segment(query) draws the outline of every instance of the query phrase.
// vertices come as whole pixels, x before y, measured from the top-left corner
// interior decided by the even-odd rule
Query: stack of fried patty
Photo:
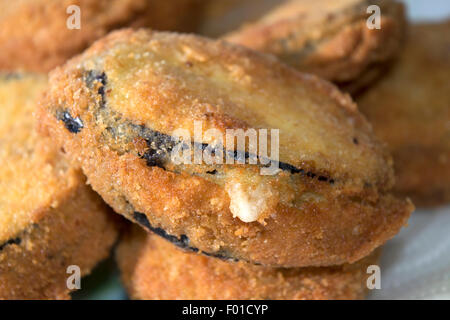
[[[449,200],[448,121],[448,74],[443,66],[448,66],[448,24],[416,26],[408,30],[402,5],[393,0],[282,0],[168,0],[111,1],[19,0],[13,4],[0,0],[0,184],[0,299],[69,299],[68,270],[79,268],[83,276],[108,254],[122,231],[116,255],[123,283],[132,299],[362,299],[366,294],[369,265],[377,265],[381,246],[405,226],[414,207],[408,197],[422,204],[442,204]],[[67,5],[78,5],[82,13],[81,30],[65,29]],[[368,28],[369,5],[381,8],[380,28]],[[198,32],[199,36],[137,27]],[[29,21],[24,29],[14,28],[15,21]],[[121,224],[113,211],[130,220]],[[437,103],[430,107],[425,102],[437,97]],[[360,104],[362,113],[347,92]],[[48,75],[28,72],[44,72],[53,69]],[[402,50],[404,35],[408,44]]]
[[[67,153],[80,164],[91,185],[115,211],[171,242],[190,254],[169,247],[156,238],[147,239],[145,244],[133,244],[140,235],[132,235],[122,247],[118,258],[126,271],[131,260],[119,257],[128,255],[126,247],[139,247],[136,267],[150,260],[161,267],[145,267],[145,274],[138,279],[154,279],[150,281],[136,281],[129,272],[124,275],[133,298],[234,298],[227,290],[217,292],[213,281],[200,282],[197,266],[206,266],[211,273],[227,278],[229,273],[246,273],[257,280],[254,289],[236,296],[240,298],[299,298],[308,281],[317,282],[314,275],[323,273],[330,277],[329,297],[333,297],[334,287],[339,287],[343,297],[362,296],[365,260],[351,267],[344,264],[359,261],[397,233],[407,220],[412,208],[408,201],[395,198],[390,192],[393,186],[393,172],[390,158],[373,134],[370,126],[357,110],[352,100],[327,82],[291,69],[272,58],[238,46],[191,35],[125,30],[111,34],[71,61],[51,73],[49,87],[40,109],[40,120],[60,142]],[[217,136],[194,135],[195,122],[224,135],[228,129],[280,129],[278,169],[273,174],[261,175],[262,164],[251,164],[252,151],[223,144],[223,155],[243,156],[243,163],[176,162],[172,153],[180,143],[205,150],[217,144]],[[305,297],[327,297],[326,290],[317,283]],[[185,259],[193,259],[190,281],[184,274]],[[286,276],[285,271],[291,276],[298,275],[298,283],[289,281],[289,286],[278,280]],[[191,137],[190,143],[174,134],[181,128]],[[279,287],[284,296],[272,296],[271,285]],[[186,281],[199,284],[184,288],[175,286]],[[156,258],[138,261],[143,252]],[[157,259],[158,250],[173,259]],[[311,275],[303,272],[303,267],[315,267]],[[157,290],[161,287],[170,287],[174,290]]]

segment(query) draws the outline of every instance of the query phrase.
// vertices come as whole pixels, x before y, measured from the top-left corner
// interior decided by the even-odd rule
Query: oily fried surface
[[[40,213],[37,208],[49,206],[66,192],[79,183],[75,170],[64,161],[60,152],[52,147],[40,142],[38,135],[33,131],[34,125],[33,114],[37,98],[46,86],[46,76],[26,76],[2,75],[0,85],[0,160],[2,164],[0,168],[0,182],[1,206],[0,243],[13,237],[27,226],[32,221],[39,218]]]
[[[67,268],[72,265],[79,266],[82,276],[89,274],[96,264],[108,256],[118,234],[114,216],[97,195],[83,182],[65,198],[61,200],[57,207],[42,208],[43,217],[34,224],[30,224],[16,239],[20,239],[20,243],[9,244],[0,251],[0,299],[66,299],[70,298],[67,286],[68,273]]]
[[[86,185],[84,177],[80,171],[71,166],[61,151],[55,148],[54,143],[49,137],[39,137],[35,131],[33,115],[37,97],[46,86],[47,80],[45,76],[31,75],[0,75],[0,270],[0,299],[39,299],[68,298],[67,279],[66,268],[70,265],[79,265],[82,274],[87,274],[96,263],[106,257],[117,235],[116,224],[110,220],[109,211],[97,195]]]
[[[81,121],[97,121],[95,129],[104,130],[101,125],[120,127],[127,132],[111,134],[111,138],[105,135],[105,143],[126,145],[127,141],[120,135],[133,135],[127,124],[143,125],[150,129],[169,135],[179,128],[186,129],[194,137],[194,121],[201,121],[204,130],[215,128],[225,135],[227,129],[249,128],[284,129],[280,134],[280,160],[297,167],[325,173],[341,183],[361,187],[366,184],[389,189],[391,170],[387,164],[389,158],[374,137],[368,123],[357,110],[350,97],[339,92],[334,86],[313,76],[298,73],[270,58],[240,47],[191,35],[157,32],[124,30],[111,34],[95,44],[87,51],[53,74],[50,98],[57,97],[63,100],[47,105],[54,114],[66,108],[73,117],[80,116]],[[92,73],[105,75],[101,81],[89,81]],[[96,119],[82,117],[96,112]],[[129,146],[113,146],[123,152]],[[209,143],[212,139],[202,138],[204,143]],[[95,108],[95,104],[101,104],[100,108]],[[71,94],[78,91],[78,95]]]
[[[245,24],[239,29],[224,36],[225,40],[246,46],[256,50],[273,54],[285,62],[301,71],[312,73],[336,83],[344,88],[355,92],[375,79],[382,70],[383,65],[390,61],[398,52],[404,32],[405,19],[402,5],[394,1],[388,0],[375,1],[357,0],[346,0],[342,1],[324,0],[313,1],[303,0],[282,1],[278,7],[270,11],[255,22]],[[369,15],[367,9],[369,5],[379,5],[381,12],[381,29],[369,29],[366,24]]]
[[[137,27],[144,26],[164,30],[191,30],[196,20],[195,16],[199,0],[75,0],[18,0],[12,1],[0,0],[0,70],[20,70],[46,72],[61,64],[74,55],[80,52],[93,42],[113,29],[124,26],[132,26]],[[79,5],[81,12],[81,29],[68,29],[66,24],[70,15],[66,11],[70,5]]]
[[[135,226],[132,231],[126,235],[117,250],[116,256],[121,272],[121,278],[131,298],[136,299],[270,299],[314,300],[325,299],[363,299],[366,291],[367,267],[372,264],[376,264],[378,259],[378,252],[354,264],[333,267],[303,268],[282,269],[251,265],[243,262],[226,262],[196,254],[184,253],[165,241],[153,235],[147,234]]]
[[[407,44],[397,63],[385,78],[358,98],[358,104],[373,126],[377,135],[386,142],[393,156],[396,174],[396,190],[399,194],[410,196],[415,204],[427,206],[442,204],[450,200],[450,79],[449,75],[450,61],[450,21],[440,23],[415,25],[411,29]]]
[[[116,211],[141,224],[158,228],[207,253],[271,265],[298,266],[339,264],[358,260],[396,234],[405,223],[412,209],[411,203],[390,196],[392,173],[387,155],[373,136],[369,125],[356,109],[348,96],[343,95],[331,85],[315,77],[300,74],[270,58],[240,47],[199,37],[156,32],[124,30],[113,34],[98,42],[89,50],[52,74],[50,90],[41,104],[40,118],[73,158],[80,162],[92,186]],[[261,176],[256,165],[217,165],[217,174],[205,174],[206,166],[176,166],[165,158],[157,165],[148,162],[142,155],[155,144],[145,133],[152,129],[166,135],[181,127],[192,133],[193,120],[202,121],[204,128],[217,128],[221,133],[230,128],[280,128],[280,160],[304,170],[296,173],[284,170],[273,176]],[[263,204],[261,217],[249,223],[234,217],[233,203],[238,202],[241,191],[233,192],[236,185]]]

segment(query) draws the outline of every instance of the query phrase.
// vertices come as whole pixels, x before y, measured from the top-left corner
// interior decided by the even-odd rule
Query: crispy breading
[[[196,16],[200,0],[13,0],[0,0],[0,70],[12,71],[21,70],[40,72],[46,72],[82,51],[94,41],[114,29],[125,26],[142,27],[149,27],[162,30],[192,31],[197,21]],[[68,29],[67,22],[74,12],[67,9],[72,5],[79,5],[81,21],[80,29]]]
[[[122,30],[99,41],[83,54],[51,73],[50,87],[40,106],[41,122],[46,123],[55,138],[60,140],[73,159],[79,161],[93,188],[118,212],[190,250],[200,250],[210,255],[261,263],[267,265],[300,266],[324,266],[357,261],[396,234],[408,219],[413,206],[407,201],[395,198],[390,193],[393,175],[389,157],[374,136],[368,123],[358,111],[349,96],[341,93],[332,85],[314,76],[301,74],[271,58],[240,46],[190,35],[145,31]],[[229,128],[280,129],[279,146],[279,171],[273,175],[260,175],[261,165],[245,164],[175,164],[170,155],[174,129],[185,128],[192,137],[195,120],[201,121],[204,129],[214,128],[224,135]],[[248,195],[250,208],[257,202],[259,210],[257,220],[245,221],[236,211],[236,206],[244,205]],[[202,137],[195,144],[207,145],[212,141]],[[239,150],[225,150],[233,154]]]
[[[291,0],[281,2],[277,8],[271,10],[255,22],[244,23],[242,27],[223,36],[225,40],[246,46],[252,49],[275,55],[281,60],[303,72],[309,72],[336,83],[345,90],[354,93],[371,83],[383,72],[384,66],[392,60],[400,49],[404,32],[405,18],[403,7],[400,3],[392,0],[379,0],[375,1],[361,0],[345,0],[341,1],[327,0],[310,1],[306,0]],[[366,24],[370,14],[366,11],[370,5],[377,5],[381,11],[380,29],[369,29]]]
[[[38,95],[46,88],[47,80],[45,76],[35,75],[0,75],[0,299],[69,299],[69,290],[66,283],[68,275],[67,266],[76,265],[80,267],[82,275],[88,274],[97,263],[108,255],[111,247],[117,236],[117,228],[113,215],[104,203],[86,184],[86,180],[80,170],[70,165],[62,151],[55,147],[53,140],[47,136],[39,137],[34,129],[35,123],[33,116]]]
[[[378,263],[379,250],[364,259],[353,264],[331,267],[283,268],[273,268],[253,265],[243,262],[227,262],[193,253],[185,253],[163,240],[151,234],[147,234],[135,226],[130,232],[126,234],[117,249],[116,257],[121,273],[122,280],[131,298],[148,300],[155,299],[193,299],[232,300],[265,299],[300,300],[363,299],[367,290],[367,267]]]
[[[386,142],[394,158],[396,177],[396,191],[403,196],[410,196],[415,204],[422,206],[439,205],[450,201],[450,78],[449,74],[450,66],[450,20],[441,23],[416,25],[411,28],[407,44],[397,63],[383,79],[372,88],[357,98],[361,110],[373,125],[375,131],[379,138]]]

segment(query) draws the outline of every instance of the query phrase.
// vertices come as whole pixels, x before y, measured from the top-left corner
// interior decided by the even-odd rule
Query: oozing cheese
[[[226,190],[230,198],[230,204],[229,208],[233,215],[233,217],[237,217],[244,222],[253,222],[258,220],[268,207],[268,199],[271,197],[272,193],[268,185],[260,184],[255,187],[249,186],[236,181],[234,181],[226,185]]]

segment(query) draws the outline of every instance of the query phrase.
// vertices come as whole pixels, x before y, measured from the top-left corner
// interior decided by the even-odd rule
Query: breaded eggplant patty
[[[193,253],[185,253],[163,240],[153,235],[147,234],[138,227],[134,227],[132,231],[126,235],[118,247],[116,257],[121,273],[121,278],[131,298],[147,300],[156,299],[198,299],[202,300],[233,299],[245,300],[252,299],[313,300],[336,299],[363,299],[367,289],[367,267],[377,263],[379,250],[364,259],[353,264],[331,267],[281,268],[274,268],[258,266],[243,262],[227,262]]]
[[[246,23],[239,29],[223,37],[227,41],[243,45],[255,50],[273,54],[281,60],[303,72],[309,72],[336,83],[345,90],[354,93],[367,86],[385,70],[386,65],[395,57],[401,46],[404,31],[405,19],[403,5],[393,0],[337,0],[291,0],[283,2],[277,7],[264,15],[257,21],[250,23]],[[380,9],[380,29],[371,29],[367,26],[367,22],[372,13],[368,13],[367,8],[372,5],[377,5]]]
[[[411,28],[407,44],[398,62],[386,77],[357,99],[361,110],[371,122],[377,135],[386,142],[394,158],[396,177],[396,191],[403,196],[410,196],[415,204],[422,206],[440,205],[450,201],[450,49],[450,20],[441,23],[416,25]]]
[[[332,85],[313,76],[301,74],[270,57],[245,48],[196,36],[160,32],[123,30],[111,34],[95,44],[83,54],[52,73],[49,89],[41,104],[41,121],[46,122],[55,139],[59,139],[72,158],[80,163],[92,186],[116,211],[184,248],[227,259],[240,259],[266,265],[301,266],[323,266],[357,261],[396,234],[406,222],[412,209],[412,205],[391,195],[393,176],[390,159],[373,135],[370,126],[347,95],[343,95]],[[269,160],[278,168],[271,174],[262,174],[267,159],[234,144],[223,143],[224,149],[217,148],[219,137],[193,133],[200,122],[204,130],[209,129],[226,136],[227,130],[279,130],[278,157]],[[201,151],[212,149],[236,162],[209,163],[204,159],[198,163],[176,162],[173,156],[179,145]],[[181,128],[194,140],[177,138]],[[272,134],[267,142],[271,151]]]
[[[125,26],[140,27],[149,27],[160,30],[192,31],[197,21],[196,15],[199,11],[198,6],[202,0],[13,0],[0,0],[0,69],[9,71],[22,70],[40,72],[46,72],[63,63],[71,57],[81,52],[93,42],[106,34],[111,30]],[[71,29],[76,21],[73,5],[79,6],[80,29]]]
[[[95,265],[109,254],[111,247],[117,236],[117,229],[114,216],[99,197],[86,184],[85,178],[80,171],[71,166],[61,151],[55,148],[53,140],[48,137],[38,137],[35,131],[33,115],[36,105],[36,98],[46,86],[47,82],[46,76],[30,75],[0,75],[0,299],[65,299],[70,297],[66,282],[70,275],[66,272],[69,265],[78,265],[83,275],[88,274]]]

